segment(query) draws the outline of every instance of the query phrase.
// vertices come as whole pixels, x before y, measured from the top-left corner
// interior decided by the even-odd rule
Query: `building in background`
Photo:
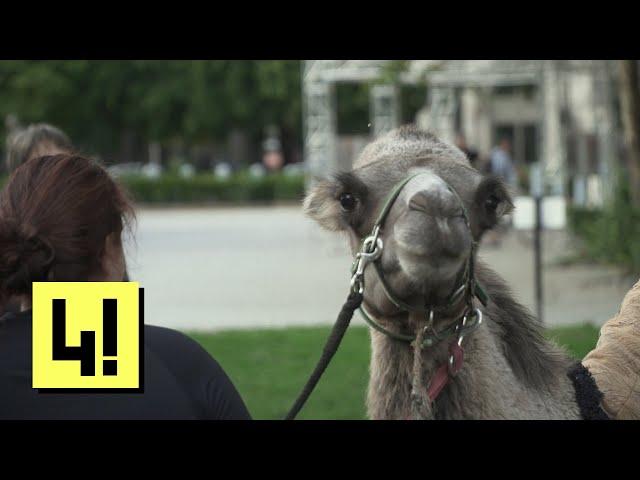
[[[394,84],[380,82],[389,60],[328,60],[324,61],[305,61],[303,70],[305,161],[311,176],[322,176],[332,171],[349,169],[352,158],[367,141],[399,125],[398,84],[426,82],[428,92],[424,107],[414,119],[421,127],[430,129],[449,142],[453,142],[457,133],[464,135],[468,144],[485,156],[501,138],[509,138],[513,148],[513,155],[522,172],[541,171],[546,193],[565,196],[571,203],[579,205],[599,205],[609,189],[619,154],[619,131],[615,103],[613,68],[611,61],[469,60],[427,60],[411,61]],[[336,85],[345,82],[367,82],[372,84],[370,91],[370,137],[355,142],[359,148],[342,148],[336,127]]]

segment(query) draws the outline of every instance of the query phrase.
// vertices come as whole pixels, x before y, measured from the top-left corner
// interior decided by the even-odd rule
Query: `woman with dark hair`
[[[250,415],[234,386],[216,361],[194,341],[177,331],[151,326],[144,326],[144,394],[39,394],[31,386],[31,304],[32,282],[53,281],[121,281],[125,268],[121,236],[134,217],[132,205],[122,189],[98,163],[78,155],[61,154],[29,159],[14,171],[0,196],[0,297],[19,300],[20,313],[7,313],[0,318],[0,419],[249,419]]]
[[[7,141],[7,146],[6,165],[8,172],[11,172],[24,163],[32,158],[62,154],[71,154],[76,150],[68,136],[60,129],[52,125],[44,123],[31,124],[31,125],[8,136]],[[17,311],[17,306],[12,302],[2,302],[0,305],[0,315],[6,311]],[[122,280],[128,281],[128,274],[125,268]]]
[[[10,115],[7,120],[7,127],[9,131],[6,141],[7,148],[6,155],[6,169],[10,173],[29,159],[34,157],[64,153],[71,153],[74,148],[69,138],[62,130],[49,124],[44,123],[32,124],[25,128],[19,127],[17,119]],[[19,305],[12,301],[0,302],[0,315],[6,312],[19,312]]]

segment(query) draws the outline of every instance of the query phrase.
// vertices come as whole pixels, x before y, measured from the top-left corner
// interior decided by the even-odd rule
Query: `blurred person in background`
[[[284,157],[282,152],[282,148],[277,127],[273,126],[269,126],[266,130],[266,138],[263,143],[263,153],[262,162],[267,172],[271,173],[280,171],[284,165]]]
[[[5,117],[5,129],[7,133],[6,138],[5,145],[8,147],[11,143],[13,136],[17,133],[22,130],[18,117],[14,114],[7,114]]]
[[[489,173],[497,177],[501,178],[515,196],[518,186],[518,180],[517,173],[513,159],[511,155],[511,143],[509,138],[503,137],[495,148],[491,151],[489,159]],[[503,219],[493,230],[488,231],[485,240],[487,244],[496,247],[501,245],[503,235],[505,234],[509,227],[510,217],[503,217]]]
[[[68,136],[58,128],[48,124],[41,123],[39,124],[33,124],[24,129],[12,133],[7,139],[7,147],[6,166],[8,171],[11,172],[19,166],[31,158],[46,155],[53,155],[61,153],[70,153],[75,150]]]
[[[174,330],[148,325],[144,325],[144,393],[89,394],[54,394],[40,395],[32,387],[32,318],[31,299],[33,282],[97,282],[120,281],[125,269],[122,239],[125,228],[131,224],[135,215],[133,206],[121,187],[99,163],[72,153],[30,158],[15,170],[0,194],[0,298],[18,298],[21,307],[18,313],[7,312],[0,319],[0,419],[251,419],[247,409],[236,389],[221,367],[197,342]]]
[[[38,156],[72,152],[74,148],[68,136],[58,128],[45,123],[33,124],[25,128],[21,128],[16,118],[12,116],[7,118],[7,128],[9,132],[7,136],[6,168],[10,174],[18,167],[30,159]],[[19,305],[14,299],[8,298],[0,302],[0,315],[6,311],[15,312],[19,311]]]
[[[462,133],[457,133],[455,140],[455,144],[468,158],[470,163],[474,168],[478,169],[478,164],[479,156],[478,151],[472,148],[468,147],[466,139]]]
[[[514,194],[517,189],[517,174],[514,162],[511,153],[511,142],[507,137],[501,139],[500,143],[492,151],[490,155],[490,173],[503,179],[512,190]]]

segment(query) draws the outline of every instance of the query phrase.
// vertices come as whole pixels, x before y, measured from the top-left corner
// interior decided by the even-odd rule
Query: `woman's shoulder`
[[[176,378],[195,404],[199,406],[201,418],[214,419],[250,419],[251,417],[242,399],[227,375],[215,359],[195,340],[183,333],[172,329],[157,326],[145,325],[144,332],[144,338],[145,350],[160,359],[166,369]]]
[[[144,343],[145,347],[153,352],[162,356],[178,354],[184,358],[184,354],[201,355],[208,355],[206,351],[202,348],[200,344],[182,332],[169,328],[152,325],[144,325]]]
[[[197,342],[184,333],[168,328],[149,325],[145,325],[144,334],[145,355],[152,362],[158,362],[176,378],[180,380],[183,388],[188,391],[193,391],[195,383],[199,383],[202,377],[209,377],[218,373],[219,366],[210,354]]]
[[[145,325],[144,332],[144,344],[146,349],[161,360],[165,367],[181,377],[185,376],[193,379],[197,374],[217,375],[221,372],[221,368],[215,359],[198,342],[182,332],[168,328],[150,325]]]

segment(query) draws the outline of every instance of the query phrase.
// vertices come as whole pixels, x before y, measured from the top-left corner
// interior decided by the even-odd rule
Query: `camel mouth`
[[[467,256],[458,256],[454,258],[435,257],[431,255],[423,256],[406,255],[400,254],[398,258],[401,269],[411,280],[414,285],[421,285],[425,283],[432,283],[435,281],[446,281],[454,277],[464,264]]]
[[[455,282],[468,259],[468,253],[449,258],[430,254],[425,255],[421,254],[417,255],[405,252],[403,248],[397,248],[394,255],[396,268],[387,271],[383,270],[383,274],[387,279],[391,288],[399,298],[410,304],[417,302],[421,308],[426,298],[435,304],[446,299],[455,286]]]
[[[432,305],[446,305],[448,297],[456,286],[456,282],[465,263],[466,259],[461,259],[457,262],[442,263],[437,266],[432,266],[425,262],[416,267],[416,260],[404,258],[400,256],[395,258],[397,267],[392,269],[383,269],[382,273],[386,279],[393,296],[409,305],[413,305],[416,309],[423,308],[426,302]],[[398,309],[397,305],[384,294],[381,289],[376,289],[376,294],[368,300],[367,305],[376,305],[371,310],[374,315],[381,315],[390,320],[400,320],[406,317],[406,311]]]

